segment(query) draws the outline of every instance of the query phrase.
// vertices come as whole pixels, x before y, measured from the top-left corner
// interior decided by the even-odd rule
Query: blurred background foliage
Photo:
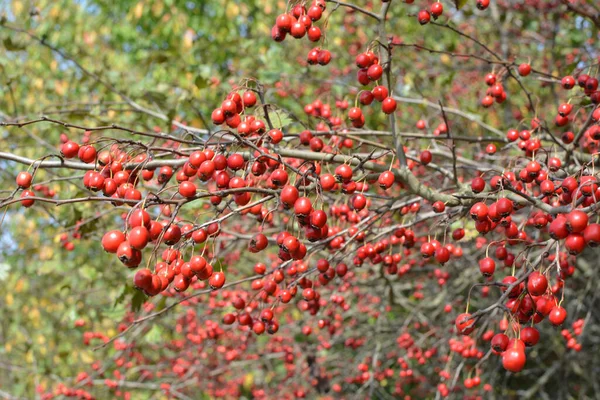
[[[316,124],[303,115],[302,106],[324,93],[322,100],[330,103],[343,98],[353,104],[356,91],[354,56],[377,37],[368,18],[339,9],[328,20],[325,45],[335,56],[329,68],[307,67],[303,61],[311,45],[305,40],[274,43],[269,31],[277,15],[286,9],[286,2],[269,0],[117,0],[7,0],[0,3],[0,111],[2,119],[34,119],[42,115],[81,126],[119,125],[142,131],[171,130],[170,117],[194,127],[210,129],[210,113],[233,85],[250,76],[268,87],[267,100],[295,113],[308,126]],[[134,291],[123,284],[131,273],[100,249],[99,241],[103,232],[119,224],[121,208],[99,210],[96,204],[80,204],[64,207],[41,205],[25,212],[13,206],[4,214],[0,234],[0,387],[9,388],[12,395],[32,399],[37,385],[47,389],[60,382],[71,379],[97,359],[109,359],[112,349],[94,351],[82,342],[82,331],[100,331],[110,337],[118,333],[118,324],[130,309]],[[597,32],[580,18],[566,17],[559,11],[538,12],[534,9],[510,10],[494,6],[486,15],[471,6],[454,15],[452,22],[494,46],[508,59],[527,62],[554,75],[568,74],[588,63],[597,50]],[[450,56],[417,51],[409,47],[394,48],[396,94],[446,103],[474,115],[480,112],[479,100],[486,89],[481,79],[493,66]],[[420,27],[416,21],[417,5],[395,4],[390,15],[390,30],[400,42],[421,44],[435,49],[475,54],[482,50],[450,31],[433,26]],[[57,153],[60,133],[79,138],[82,132],[50,124],[40,124],[0,130],[0,149],[35,159],[49,153]],[[505,107],[476,116],[503,131],[533,116],[526,108],[526,96],[516,94]],[[554,112],[557,87],[540,80],[525,83],[534,93],[540,116]],[[147,346],[176,336],[168,316],[145,334]],[[418,118],[429,118],[429,109],[409,104],[400,113],[401,128],[410,131]],[[0,160],[0,193],[10,193],[20,166]],[[56,181],[49,184],[59,198],[75,197],[81,188]],[[481,127],[467,120],[456,120],[456,134],[481,135]],[[155,118],[131,108],[124,97],[170,118]],[[58,170],[38,171],[39,182],[58,177]],[[60,234],[67,234],[75,245],[71,252],[62,247]],[[372,115],[370,128],[384,128],[382,116]],[[519,93],[515,82],[509,82],[507,92]],[[110,135],[124,137],[130,134],[114,131]],[[359,0],[361,5],[369,8],[370,1]],[[77,320],[84,320],[84,327],[75,327]]]

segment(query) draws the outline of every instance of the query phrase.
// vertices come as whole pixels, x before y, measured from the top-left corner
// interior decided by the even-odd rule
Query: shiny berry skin
[[[571,76],[566,76],[562,78],[561,83],[561,84],[564,89],[568,90],[572,89],[575,85],[576,84],[575,79]]]
[[[487,218],[488,216],[488,208],[485,203],[481,202],[477,202],[472,206],[470,210],[470,214],[472,219],[477,221],[481,221]]]
[[[600,224],[592,223],[587,226],[583,232],[583,236],[587,246],[594,248],[600,245]]]
[[[102,246],[106,252],[112,253],[116,253],[118,249],[120,244],[126,240],[125,236],[122,232],[117,230],[113,230],[106,233],[103,237],[101,242]]]
[[[151,218],[147,211],[141,209],[137,209],[132,211],[130,217],[128,221],[130,227],[134,227],[142,225],[146,227],[146,228],[150,228],[151,224]]]
[[[17,175],[16,180],[16,182],[19,188],[26,189],[27,189],[31,186],[32,180],[32,175],[28,172],[21,172]]]
[[[417,17],[418,17],[418,20],[421,25],[424,25],[430,22],[430,18],[431,18],[430,12],[427,10],[420,10]]]
[[[176,225],[172,224],[168,226],[168,227],[165,231],[163,237],[163,241],[168,245],[173,245],[177,243],[178,243],[181,238],[182,234],[181,233],[181,229]]]
[[[476,5],[479,10],[483,10],[487,9],[490,3],[490,0],[477,0],[477,1]]]
[[[434,19],[436,19],[443,14],[443,4],[440,2],[434,2],[430,7],[430,12]]]
[[[519,65],[518,70],[519,75],[525,77],[523,76],[528,76],[531,72],[531,67],[530,65],[526,63],[523,63]]]
[[[495,271],[495,262],[492,258],[488,257],[484,258],[479,261],[479,267],[480,271],[484,277],[489,277],[493,275]]]
[[[255,253],[259,252],[267,247],[268,243],[268,239],[267,238],[264,234],[260,233],[254,235],[250,241],[248,245],[248,248],[250,252]]]
[[[534,271],[529,275],[527,285],[527,289],[529,293],[533,296],[539,296],[543,295],[546,291],[548,287],[548,282],[546,277],[542,274],[536,271]]]
[[[520,337],[523,342],[524,342],[527,347],[531,347],[536,345],[539,341],[540,335],[538,330],[534,327],[526,327],[522,329],[521,328]]]
[[[119,246],[116,253],[120,261],[125,265],[130,268],[134,268],[138,266],[141,261],[142,256],[140,251],[132,247],[127,241],[123,241]]]
[[[588,220],[589,220],[588,216],[585,212],[578,210],[574,210],[567,214],[566,219],[566,226],[569,232],[575,233],[579,233],[584,231],[588,224]]]
[[[152,284],[152,272],[148,269],[143,269],[136,271],[133,281],[135,287],[142,290],[146,291],[151,288]]]
[[[379,176],[378,181],[379,185],[383,190],[388,189],[393,185],[395,181],[395,177],[392,171],[383,171]]]
[[[485,188],[485,181],[484,179],[480,177],[475,177],[471,182],[471,188],[474,193],[481,193]]]
[[[552,309],[548,315],[549,320],[553,326],[558,326],[562,325],[565,320],[566,320],[567,314],[566,310],[562,307],[557,305],[552,308]]]
[[[295,201],[294,206],[294,211],[297,216],[309,216],[312,210],[312,204],[310,200],[306,197],[300,197]]]
[[[342,182],[347,182],[351,180],[353,175],[353,171],[351,167],[347,164],[343,164],[336,167],[335,172],[335,178]]]
[[[585,249],[586,243],[584,238],[582,234],[578,233],[570,233],[566,238],[565,242],[565,246],[570,255],[576,255],[580,253]]]
[[[511,345],[507,350],[503,352],[502,357],[502,364],[504,368],[508,371],[515,373],[520,372],[524,368],[526,361],[526,356],[524,350],[515,345]]]
[[[445,211],[445,206],[444,202],[440,201],[436,201],[432,206],[433,210],[437,213],[441,213]]]
[[[363,115],[361,109],[357,107],[352,107],[354,108],[350,108],[348,112],[348,118],[352,121],[359,120]]]
[[[391,97],[386,97],[382,102],[382,111],[386,114],[390,114],[394,112],[396,110],[397,106],[396,100]]]
[[[212,289],[218,289],[222,288],[225,283],[225,274],[222,272],[217,272],[212,274],[212,275],[209,279],[209,284]]]
[[[282,188],[280,195],[280,201],[288,208],[292,208],[299,197],[299,193],[298,190],[295,186],[287,185]]]
[[[375,81],[380,79],[382,77],[383,73],[383,67],[379,64],[374,64],[369,67],[367,71],[367,75],[371,81]]]
[[[78,152],[78,156],[81,161],[85,163],[91,163],[95,161],[97,155],[96,150],[93,146],[89,145],[85,145],[80,147]]]
[[[193,198],[196,194],[197,189],[194,183],[188,181],[184,181],[179,184],[178,192],[184,197],[189,198]]]
[[[72,141],[67,141],[61,145],[61,153],[64,157],[69,159],[77,156],[79,151],[79,144],[76,143]]]
[[[149,232],[146,228],[142,226],[138,226],[131,229],[128,235],[127,240],[134,249],[141,250],[146,247],[146,246],[150,240],[150,236]]]
[[[388,97],[388,90],[385,86],[381,85],[378,85],[373,88],[371,92],[375,100],[382,102],[383,101]]]
[[[419,156],[420,162],[424,165],[428,165],[432,160],[432,155],[430,151],[429,150],[425,150],[420,153],[420,158]]]
[[[494,352],[499,353],[500,353],[504,352],[507,348],[509,343],[509,339],[508,336],[502,333],[498,333],[493,336],[493,337],[491,341],[491,346]]]
[[[467,335],[471,333],[475,328],[475,320],[470,318],[471,314],[467,313],[459,314],[455,320],[455,325],[458,333],[462,335]]]

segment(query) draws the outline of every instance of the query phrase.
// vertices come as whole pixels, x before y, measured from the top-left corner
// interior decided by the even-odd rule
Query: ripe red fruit
[[[93,146],[89,145],[85,145],[80,147],[78,152],[78,156],[81,161],[85,163],[91,163],[95,161],[96,157],[96,150]]]
[[[490,1],[491,0],[477,0],[477,8],[481,10],[484,10],[488,8]]]
[[[443,5],[440,1],[433,3],[430,7],[430,11],[432,16],[436,19],[443,14]]]
[[[531,67],[530,65],[526,63],[523,63],[519,65],[518,70],[520,76],[528,76],[531,72]]]
[[[138,266],[141,261],[142,257],[141,252],[138,250],[133,248],[127,241],[123,241],[118,247],[116,254],[120,261],[125,265],[130,268],[134,268]]]
[[[578,233],[570,233],[566,238],[565,242],[565,246],[570,255],[576,255],[582,252],[585,248],[586,243],[584,238],[582,234]]]
[[[455,320],[455,325],[458,333],[462,335],[467,335],[471,333],[475,328],[475,320],[471,318],[471,313],[463,313],[459,314]]]
[[[146,247],[146,246],[150,240],[150,236],[149,232],[146,228],[142,226],[138,226],[131,229],[128,235],[127,240],[134,249],[141,250]]]
[[[163,240],[166,244],[170,246],[175,244],[178,243],[181,238],[182,235],[180,227],[174,224],[172,224],[168,226],[163,235]]]
[[[528,278],[527,289],[529,293],[533,296],[539,296],[543,295],[546,291],[548,286],[548,282],[546,277],[542,274],[536,271],[535,271],[530,274]]]
[[[567,214],[566,219],[566,226],[569,232],[575,233],[579,233],[584,231],[588,224],[588,215],[584,212],[580,210],[574,210]]]
[[[290,33],[294,38],[299,39],[303,37],[306,33],[306,26],[302,23],[297,21],[292,24],[290,31]]]
[[[430,22],[430,14],[428,10],[420,10],[418,14],[418,20],[421,25],[424,25]]]
[[[568,90],[572,89],[575,85],[575,79],[571,76],[566,76],[562,78],[561,83],[562,87],[567,90]]]
[[[479,269],[483,276],[488,277],[492,276],[494,274],[495,270],[495,262],[492,258],[488,257],[484,258],[479,261]]]
[[[152,284],[152,272],[148,269],[142,269],[138,270],[134,276],[133,282],[135,287],[142,290],[146,291],[151,288]]]
[[[380,187],[385,190],[389,188],[393,185],[395,181],[395,177],[392,171],[384,171],[379,175],[378,182]]]
[[[348,118],[352,121],[359,120],[362,116],[362,112],[360,108],[357,107],[353,107],[349,109],[348,114]]]
[[[526,356],[524,351],[519,346],[515,345],[511,345],[502,355],[502,363],[504,368],[508,371],[515,373],[520,372],[524,368],[526,361]]]
[[[433,210],[437,213],[441,213],[445,211],[445,206],[444,202],[440,201],[436,201],[432,206]]]
[[[295,201],[294,206],[294,211],[297,217],[298,216],[309,216],[312,210],[312,204],[310,200],[306,197],[300,197]]]
[[[585,241],[587,245],[593,248],[600,245],[600,224],[593,223],[588,225],[583,232],[583,236]]]
[[[378,80],[382,77],[383,73],[383,67],[379,64],[373,64],[368,68],[367,73],[368,78],[372,81],[374,81]]]
[[[292,207],[295,203],[299,197],[299,193],[297,188],[295,186],[287,185],[282,188],[280,195],[280,201],[288,208]]]
[[[424,165],[428,165],[432,160],[432,154],[429,150],[425,150],[420,153],[420,162]]]
[[[118,249],[120,244],[125,241],[125,236],[122,232],[117,230],[113,230],[106,233],[103,237],[101,242],[102,246],[106,252],[112,253],[116,253]]]
[[[366,204],[367,204],[367,200],[365,196],[361,194],[357,194],[353,196],[352,201],[352,208],[359,211],[365,208]]]
[[[485,95],[481,101],[481,105],[485,108],[488,108],[492,106],[494,101],[494,99],[492,96],[486,95],[486,97]]]
[[[477,202],[471,207],[470,212],[471,218],[477,221],[481,221],[485,220],[488,216],[488,208],[485,203],[481,202]]]
[[[212,275],[209,279],[209,284],[212,289],[218,289],[222,288],[226,280],[225,275],[223,272],[217,272],[212,274]]]
[[[353,172],[352,168],[348,165],[347,164],[343,164],[336,167],[335,172],[335,178],[342,182],[349,182],[352,178]]]
[[[501,198],[497,201],[496,206],[496,211],[501,217],[505,217],[511,214],[513,210],[513,203],[510,199],[506,198]]]
[[[448,249],[445,247],[438,247],[435,251],[435,258],[440,264],[444,264],[449,261],[450,257],[450,253]]]
[[[20,188],[24,189],[28,189],[31,185],[32,181],[32,175],[28,172],[21,172],[17,175],[16,180],[16,182],[19,187]]]
[[[67,141],[61,145],[61,153],[64,157],[69,159],[74,157],[78,155],[79,149],[80,148],[78,144],[72,141]]]
[[[289,32],[291,29],[294,19],[291,15],[286,13],[287,14],[282,14],[277,17],[275,26],[280,30],[283,32]]]
[[[567,316],[567,312],[566,311],[563,307],[557,305],[552,308],[552,309],[548,315],[548,317],[550,321],[554,326],[558,326],[562,325],[565,320]]]
[[[485,188],[485,181],[484,179],[480,177],[475,177],[471,182],[471,188],[474,193],[478,193],[482,192]]]
[[[376,100],[381,102],[388,97],[388,90],[385,86],[381,85],[378,85],[373,88],[371,92],[373,96]],[[368,93],[370,92],[366,91],[364,92]]]
[[[329,61],[330,63],[332,57],[330,51],[328,50],[323,49],[319,51],[318,56],[318,64],[323,66],[329,64]]]
[[[502,333],[498,333],[493,336],[493,337],[491,341],[491,346],[494,352],[499,353],[500,353],[504,352],[507,348],[509,343],[509,339],[508,336]]]
[[[389,114],[393,113],[396,109],[397,108],[397,104],[395,100],[391,97],[388,97],[383,100],[382,105],[382,110],[385,114]]]
[[[197,189],[194,183],[188,181],[184,181],[179,184],[178,192],[184,197],[189,198],[193,198],[196,194]]]
[[[520,337],[527,347],[531,347],[536,345],[539,341],[540,335],[539,331],[534,327],[526,327],[521,330]]]
[[[264,234],[260,233],[254,235],[250,241],[248,245],[248,248],[250,252],[255,253],[259,252],[267,247],[268,243],[268,239],[267,238]]]

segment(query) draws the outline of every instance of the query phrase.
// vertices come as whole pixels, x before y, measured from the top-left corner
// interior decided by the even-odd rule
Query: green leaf
[[[27,44],[23,42],[24,41],[18,39],[14,39],[11,37],[6,37],[3,41],[4,47],[9,51],[20,51],[24,50],[27,46]]]
[[[201,75],[199,75],[195,78],[194,82],[195,86],[199,88],[197,89],[202,89],[207,88],[210,82],[207,78]]]
[[[140,290],[136,290],[136,292],[133,296],[131,302],[131,310],[134,312],[138,312],[141,308],[142,304],[146,301],[146,295]]]
[[[289,117],[288,113],[287,113],[282,110],[269,110],[269,115],[272,123],[274,127],[281,128],[283,128],[293,123],[293,120]]]
[[[455,5],[457,9],[461,9],[467,2],[467,0],[454,0]]]
[[[162,330],[159,325],[154,324],[152,327],[145,336],[144,338],[146,342],[150,344],[154,344],[158,343],[162,341]]]

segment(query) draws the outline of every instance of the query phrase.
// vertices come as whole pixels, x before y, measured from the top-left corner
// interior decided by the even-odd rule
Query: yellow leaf
[[[14,2],[13,0],[13,10],[16,15],[20,15],[22,12],[24,8],[24,7],[23,3],[19,0],[15,0]]]
[[[230,19],[232,19],[236,17],[240,14],[240,9],[238,5],[232,2],[229,2],[226,7],[226,16]]]
[[[245,375],[243,383],[243,387],[248,390],[250,390],[251,389],[253,385],[254,379],[253,375],[249,373]]]
[[[11,292],[6,295],[5,302],[5,303],[8,307],[12,306],[13,302],[14,302],[14,298]]]
[[[134,16],[136,19],[140,19],[143,13],[144,7],[144,5],[142,1],[139,1],[134,8]]]

